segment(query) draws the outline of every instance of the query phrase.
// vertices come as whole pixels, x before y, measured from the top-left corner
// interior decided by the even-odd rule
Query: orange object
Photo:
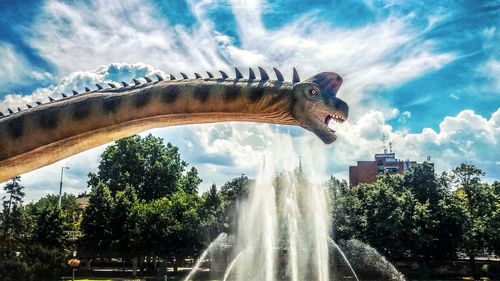
[[[80,260],[76,259],[72,258],[74,259],[72,259],[68,261],[68,265],[72,267],[76,267],[80,264]]]

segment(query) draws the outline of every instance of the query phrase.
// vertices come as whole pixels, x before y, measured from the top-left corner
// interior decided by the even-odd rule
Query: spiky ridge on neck
[[[256,79],[252,70],[249,79],[245,79],[236,68],[236,79],[231,79],[221,70],[222,78],[216,78],[209,72],[209,78],[203,78],[197,73],[195,79],[189,79],[182,72],[183,80],[177,80],[172,74],[168,82],[158,75],[158,81],[154,82],[145,76],[146,84],[134,79],[134,85],[122,82],[124,87],[119,88],[114,84],[110,84],[111,88],[104,89],[100,84],[95,92],[86,87],[86,93],[80,94],[74,91],[74,96],[63,95],[63,99],[57,100],[50,98],[50,102],[46,104],[39,103],[36,107],[28,106],[28,110],[16,112],[9,110],[11,114],[0,119],[0,182],[17,175],[49,164],[94,147],[153,128],[188,124],[233,121],[247,121],[294,125],[299,125],[291,114],[291,107],[293,102],[292,83],[283,81],[283,75],[276,69],[277,80],[271,80],[263,69],[259,68],[262,79]],[[294,70],[294,81],[299,79]]]

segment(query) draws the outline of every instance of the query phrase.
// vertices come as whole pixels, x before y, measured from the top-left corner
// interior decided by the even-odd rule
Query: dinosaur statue
[[[27,105],[28,109],[15,112],[8,108],[10,115],[0,114],[0,183],[17,175],[33,170],[94,147],[153,128],[189,124],[234,121],[249,121],[300,126],[314,133],[324,142],[328,144],[336,140],[335,131],[327,127],[331,120],[342,122],[346,120],[348,113],[348,105],[335,96],[343,80],[337,73],[323,72],[301,82],[295,69],[293,69],[293,82],[285,82],[280,71],[274,68],[277,79],[271,80],[265,70],[259,67],[260,79],[256,78],[254,71],[249,68],[249,76],[246,80],[236,67],[236,78],[229,78],[225,72],[220,71],[222,78],[216,78],[209,71],[207,79],[195,72],[195,79],[189,79],[186,74],[181,73],[183,79],[177,80],[172,74],[168,81],[157,75],[158,81],[153,81],[148,77],[144,77],[145,83],[133,78],[133,85],[122,82],[123,88],[109,82],[110,89],[97,84],[97,91],[85,87],[86,93],[73,92],[72,96],[63,93],[63,98],[56,100],[49,96],[49,102],[44,104],[37,102],[37,106]]]

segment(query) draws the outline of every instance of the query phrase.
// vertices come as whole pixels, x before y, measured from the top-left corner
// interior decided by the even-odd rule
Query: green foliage
[[[15,178],[12,182],[7,184],[6,189],[16,196],[10,197],[3,214],[3,219],[8,213],[8,220],[1,220],[2,229],[7,230],[0,246],[0,280],[54,280],[61,276],[66,267],[66,258],[69,252],[65,246],[63,227],[68,227],[73,224],[65,224],[65,218],[71,217],[71,212],[65,212],[70,208],[70,204],[66,204],[61,208],[57,206],[58,197],[50,195],[24,207],[20,205],[24,195],[20,183],[20,178]]]
[[[93,187],[89,195],[89,204],[85,210],[81,224],[81,231],[83,232],[83,236],[81,242],[85,249],[92,253],[105,253],[110,251],[112,242],[112,236],[111,221],[113,213],[114,203],[109,189],[107,185],[101,182],[98,185]]]
[[[85,211],[81,227],[84,234],[82,245],[90,253],[98,255],[118,255],[124,257],[135,255],[149,255],[153,254],[163,256],[197,252],[199,241],[190,236],[200,236],[200,227],[204,224],[199,207],[202,201],[196,192],[201,181],[195,167],[186,171],[188,164],[180,158],[177,147],[170,144],[164,145],[162,139],[150,135],[144,138],[137,136],[122,139],[106,149],[102,156],[97,174],[90,174],[89,184],[92,189],[89,196],[89,205]],[[172,245],[176,245],[175,250]]]
[[[206,242],[211,241],[217,237],[220,233],[224,231],[224,221],[222,220],[224,211],[222,207],[222,195],[218,192],[215,184],[213,184],[208,191],[203,194],[202,197],[203,204],[200,205],[200,215],[203,221],[202,223],[205,227],[204,232],[204,236]]]
[[[458,204],[462,210],[461,225],[463,234],[461,238],[460,249],[464,251],[470,258],[472,275],[477,279],[479,276],[475,261],[477,256],[498,250],[498,244],[500,233],[498,218],[499,206],[500,198],[496,192],[497,187],[495,185],[491,186],[486,183],[481,183],[480,177],[484,175],[483,171],[473,165],[463,163],[453,170],[450,179],[457,187],[455,194]]]
[[[90,173],[88,182],[90,186],[97,186],[98,182],[103,182],[108,186],[112,196],[115,196],[117,192],[124,190],[127,185],[132,186],[135,190],[140,201],[141,200],[150,201],[170,196],[179,189],[183,189],[187,192],[196,193],[199,184],[201,180],[198,176],[197,170],[193,166],[184,177],[183,173],[188,165],[185,161],[181,160],[178,148],[169,143],[166,145],[163,144],[163,139],[149,135],[144,138],[136,135],[131,137],[120,139],[115,144],[108,147],[101,156],[101,161],[99,165],[99,172],[96,174]]]
[[[437,177],[434,173],[433,167],[427,163],[415,165],[403,175],[381,174],[377,182],[350,187],[332,177],[327,184],[334,204],[333,213],[335,220],[335,231],[336,239],[347,239],[354,238],[368,243],[386,255],[393,258],[413,257],[422,258],[426,263],[432,258],[454,257],[457,250],[458,244],[462,236],[462,229],[460,225],[462,211],[455,196],[449,192],[448,176]]]
[[[478,277],[474,257],[494,252],[499,253],[500,222],[499,218],[500,202],[498,181],[491,185],[481,182],[480,177],[485,173],[471,164],[462,164],[449,173],[444,173],[440,176],[435,176],[432,165],[424,163],[414,166],[403,175],[380,174],[376,183],[348,187],[343,183],[332,177],[327,183],[330,193],[331,200],[334,204],[332,209],[335,228],[335,239],[357,239],[369,244],[392,259],[403,258],[413,258],[422,259],[424,269],[431,258],[454,258],[459,251],[465,252],[470,258],[473,277]]]
[[[201,240],[199,234],[203,226],[200,224],[201,220],[199,213],[199,209],[203,202],[197,194],[191,194],[180,190],[173,194],[171,200],[165,197],[154,201],[140,203],[133,208],[130,220],[136,223],[136,235],[133,239],[135,248],[137,252],[145,255],[156,255],[166,257],[170,257],[178,261],[188,256],[198,254],[202,247]]]
[[[340,225],[337,231],[341,237],[354,238],[368,243],[382,252],[383,254],[394,257],[404,257],[413,245],[409,244],[417,238],[422,240],[422,237],[418,237],[420,233],[415,229],[415,225],[427,215],[426,205],[417,202],[410,191],[403,188],[403,178],[399,175],[389,175],[388,174],[380,177],[376,183],[372,184],[362,184],[346,190],[345,200],[342,204],[343,211],[345,215],[344,225]]]
[[[6,194],[2,199],[3,201],[3,211],[1,217],[1,223],[3,227],[2,232],[2,243],[7,244],[15,243],[19,236],[22,235],[22,216],[21,212],[22,204],[22,199],[25,195],[23,191],[24,187],[20,183],[20,177],[14,177],[3,188]]]
[[[61,198],[61,209],[62,229],[65,231],[78,231],[80,228],[80,224],[82,217],[83,213],[78,204],[75,196],[71,194],[64,193]],[[31,203],[26,206],[26,211],[35,214],[40,211],[44,209],[53,209],[57,208],[58,204],[59,196],[52,194],[48,194],[35,203]]]
[[[111,237],[111,249],[115,252],[119,253],[122,257],[132,255],[135,250],[133,247],[134,241],[131,240],[136,234],[136,226],[134,221],[130,218],[133,208],[139,203],[135,191],[131,186],[127,185],[124,191],[119,191],[114,199],[114,203],[110,220],[110,228],[112,232]]]
[[[221,213],[220,223],[222,227],[222,232],[229,232],[232,230],[237,228],[236,225],[235,215],[237,214],[238,210],[239,202],[247,198],[248,197],[249,189],[254,183],[254,180],[249,179],[247,176],[243,175],[227,182],[222,186],[220,191],[221,203]]]

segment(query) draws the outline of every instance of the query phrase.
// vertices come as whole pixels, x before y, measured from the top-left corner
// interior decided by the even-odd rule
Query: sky
[[[161,0],[19,1],[0,0],[0,111],[6,115],[9,108],[23,108],[38,101],[47,101],[48,97],[61,98],[61,92],[82,91],[85,86],[114,81],[127,81],[146,76],[223,70],[234,75],[234,66],[244,70],[261,66],[270,71],[277,66],[289,81],[295,66],[303,79],[324,71],[338,72],[345,80],[337,95],[350,105],[349,121],[335,127],[338,137],[335,143],[326,146],[312,133],[297,127],[238,122],[183,126],[154,129],[140,135],[153,134],[178,147],[182,158],[197,168],[203,181],[199,189],[204,192],[213,182],[219,186],[239,175],[255,176],[264,159],[271,159],[276,170],[297,165],[300,157],[305,168],[320,179],[333,175],[348,180],[348,167],[360,160],[372,160],[374,154],[384,151],[383,135],[399,159],[409,159],[421,162],[430,156],[438,173],[451,170],[463,162],[472,163],[486,172],[485,181],[500,180],[500,1],[339,1],[231,0],[223,1],[201,0]],[[96,171],[104,145],[20,176],[29,202],[58,191],[61,166],[69,166],[64,175],[64,191],[76,194],[87,191],[87,173]]]

